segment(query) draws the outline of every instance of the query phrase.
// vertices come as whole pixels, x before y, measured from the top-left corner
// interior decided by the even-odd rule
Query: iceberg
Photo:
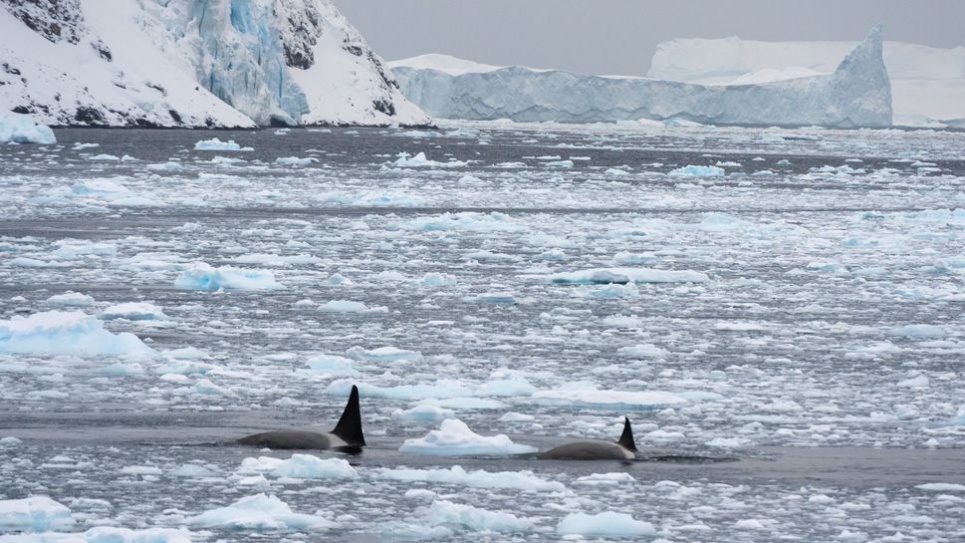
[[[156,351],[145,344],[134,334],[126,333],[115,334],[105,329],[101,321],[80,311],[49,311],[34,314],[26,317],[15,317],[10,320],[0,320],[0,353],[50,355],[72,355],[84,357],[132,355],[137,356],[153,357],[157,355]]]
[[[498,68],[483,66],[453,73],[445,70],[454,62],[432,68],[426,67],[425,59],[409,59],[390,63],[404,95],[431,115],[441,118],[479,120],[508,119],[519,122],[566,122],[573,123],[651,120],[656,121],[686,121],[720,125],[767,125],[794,126],[815,125],[846,128],[863,127],[889,127],[892,122],[891,87],[882,56],[881,27],[876,27],[844,59],[831,74],[745,85],[711,86],[633,77],[609,77],[580,75],[558,70],[538,70],[517,66]]]
[[[0,500],[0,532],[13,530],[20,531],[40,532],[70,527],[74,524],[71,509],[46,496],[34,496],[29,498],[6,500]]]
[[[391,74],[355,28],[342,16],[330,0],[75,0],[51,3],[10,1],[0,2],[0,59],[0,109],[32,114],[39,122],[56,126],[221,127],[246,128],[273,125],[430,125],[429,118],[401,95]]]
[[[512,442],[506,435],[484,436],[472,432],[466,424],[458,419],[446,419],[441,424],[439,430],[432,430],[424,438],[407,439],[399,449],[402,453],[439,456],[501,456],[531,454],[538,452],[537,448]]]
[[[251,291],[285,289],[285,286],[277,282],[272,272],[268,270],[252,270],[227,267],[215,268],[203,262],[196,262],[183,272],[175,281],[175,287],[188,290],[215,291],[222,289],[228,290]]]
[[[629,538],[633,537],[656,536],[656,530],[651,523],[633,519],[631,515],[614,512],[605,512],[594,515],[582,513],[573,513],[568,515],[558,524],[556,532],[561,535],[579,535],[593,537]]]
[[[0,110],[0,143],[11,143],[56,144],[56,139],[52,130],[47,126],[36,122],[31,116]]]
[[[686,83],[713,85],[726,85],[781,80],[832,73],[842,58],[858,44],[854,42],[813,41],[809,42],[762,42],[731,37],[719,39],[676,39],[661,43],[656,48],[647,77]],[[965,47],[943,49],[908,43],[885,41],[883,45],[883,58],[891,83],[895,125],[931,125],[935,122],[951,126],[965,117]]]
[[[228,152],[249,151],[253,151],[253,148],[247,147],[243,148],[233,140],[223,141],[216,137],[209,140],[198,141],[195,145],[194,149],[197,151],[219,151]]]
[[[124,319],[133,321],[152,320],[166,320],[168,317],[164,313],[162,309],[151,303],[145,302],[130,302],[110,306],[102,311],[99,317],[102,320],[109,320]]]
[[[288,505],[276,496],[262,493],[243,498],[228,506],[207,511],[188,520],[191,525],[199,527],[233,530],[274,531],[283,530],[324,530],[334,527],[335,523],[319,516],[294,513]]]

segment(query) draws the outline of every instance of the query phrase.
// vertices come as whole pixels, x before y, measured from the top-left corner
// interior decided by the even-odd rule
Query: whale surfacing
[[[263,432],[244,437],[235,441],[241,445],[263,447],[282,450],[287,449],[333,449],[351,452],[357,452],[366,445],[362,429],[358,387],[353,385],[349,399],[339,421],[333,430],[328,433],[307,431],[289,430]]]
[[[538,459],[571,460],[603,460],[607,459],[626,460],[633,460],[636,456],[637,449],[634,441],[631,424],[628,417],[625,417],[624,430],[618,442],[611,442],[592,440],[573,442],[559,446],[539,454]]]

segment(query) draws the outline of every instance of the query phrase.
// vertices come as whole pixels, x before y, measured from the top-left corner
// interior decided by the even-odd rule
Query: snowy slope
[[[396,62],[393,68],[404,94],[430,114],[441,118],[492,119],[506,118],[517,121],[599,122],[648,119],[656,120],[679,119],[722,125],[818,125],[840,127],[882,127],[891,125],[892,118],[890,85],[882,59],[880,28],[874,28],[864,41],[857,45],[831,74],[756,84],[725,86],[708,86],[639,78],[584,76],[561,71],[510,67],[494,70],[464,71],[453,76],[451,67],[460,65],[446,58],[441,69],[427,68],[425,57]]]
[[[23,4],[18,0],[0,0],[0,108],[32,113],[40,121],[56,125],[239,127],[274,124],[428,124],[426,116],[404,99],[384,71],[380,60],[327,0],[54,0]]]
[[[733,84],[766,77],[786,79],[802,72],[829,73],[835,69],[836,63],[856,45],[852,42],[764,42],[727,38],[723,39],[677,39],[659,44],[652,60],[648,77],[688,83],[711,84]],[[942,49],[900,42],[884,42],[883,57],[892,83],[893,103],[896,124],[919,124],[934,120],[944,121],[965,117],[965,47]]]

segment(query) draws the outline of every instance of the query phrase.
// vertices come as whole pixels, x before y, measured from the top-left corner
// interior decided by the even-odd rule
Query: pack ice
[[[592,122],[685,120],[718,125],[769,125],[792,126],[816,125],[841,128],[890,126],[892,122],[891,91],[888,75],[883,61],[880,26],[876,28],[844,58],[833,73],[766,83],[724,86],[710,86],[632,77],[611,77],[580,75],[558,70],[537,70],[520,66],[498,67],[474,64],[445,57],[417,57],[390,63],[404,95],[431,115],[442,118],[480,120],[508,119],[520,122]]]
[[[247,127],[274,124],[426,125],[430,120],[400,94],[391,76],[355,28],[350,25],[329,0],[66,0],[46,3],[0,0],[0,109],[32,114],[39,121],[50,125],[202,127]]]

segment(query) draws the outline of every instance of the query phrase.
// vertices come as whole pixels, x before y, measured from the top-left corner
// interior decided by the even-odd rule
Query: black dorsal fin
[[[630,451],[636,452],[637,450],[634,440],[631,424],[628,417],[625,417],[625,425],[621,436],[617,443],[621,446]]]
[[[353,385],[349,399],[343,412],[335,428],[331,433],[340,438],[349,445],[362,446],[366,445],[364,438],[360,411],[359,392],[357,386]]]

